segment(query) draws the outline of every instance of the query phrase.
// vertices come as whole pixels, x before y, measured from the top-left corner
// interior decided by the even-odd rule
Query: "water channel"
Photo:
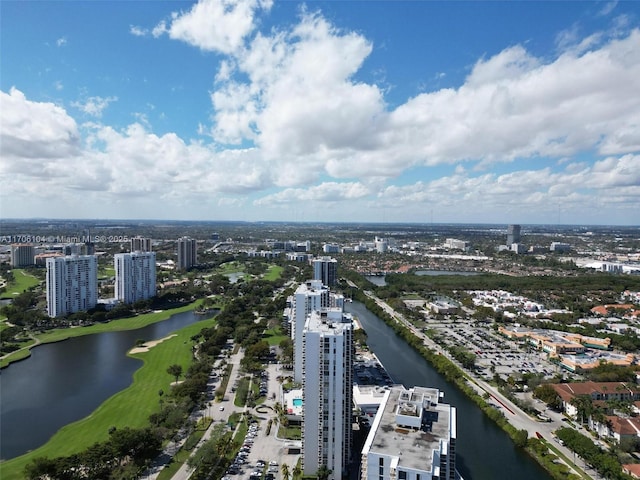
[[[391,328],[368,310],[361,302],[346,303],[345,310],[358,317],[368,336],[367,342],[369,346],[383,364],[393,380],[407,387],[418,386],[438,387],[445,394],[444,401],[456,407],[457,411],[457,468],[465,480],[496,480],[507,479],[530,480],[550,480],[551,476],[523,451],[515,447],[508,435],[487,418],[479,408],[452,384],[448,383],[430,364],[405,342],[395,334]]]
[[[13,364],[1,371],[0,378],[1,401],[0,408],[0,458],[7,460],[23,454],[44,444],[61,427],[87,416],[112,395],[126,388],[131,384],[134,372],[142,366],[142,362],[126,355],[138,339],[149,341],[162,338],[183,327],[213,315],[199,316],[190,311],[172,315],[169,319],[135,330],[112,332],[76,337],[62,342],[42,345],[33,349],[30,358]]]

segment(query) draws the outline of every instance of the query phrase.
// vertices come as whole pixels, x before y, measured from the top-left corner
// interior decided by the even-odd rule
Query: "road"
[[[274,421],[270,434],[266,434],[268,421],[276,416],[273,409],[273,404],[281,398],[281,386],[276,377],[287,374],[281,371],[279,364],[271,364],[267,366],[268,379],[267,384],[268,392],[266,401],[256,408],[252,409],[234,404],[234,394],[230,391],[238,379],[245,375],[240,370],[240,362],[243,356],[243,349],[239,350],[225,360],[232,367],[225,395],[221,402],[217,402],[213,399],[219,377],[212,375],[209,384],[207,400],[203,409],[193,412],[190,419],[196,422],[203,417],[210,417],[213,421],[198,444],[193,450],[192,456],[211,436],[215,425],[222,423],[226,424],[230,416],[234,413],[250,413],[258,420],[256,433],[248,457],[237,475],[230,477],[239,480],[248,480],[253,466],[260,460],[267,462],[274,460],[278,462],[286,462],[292,468],[298,462],[299,454],[288,454],[288,445],[292,442],[277,437],[277,428]],[[161,471],[184,444],[187,437],[183,434],[180,439],[169,443],[152,467],[142,478],[149,479],[157,479]],[[174,475],[171,480],[188,480],[194,471],[185,462]],[[278,465],[278,472],[273,472],[277,480],[280,474]],[[274,400],[271,395],[275,394]]]
[[[527,430],[529,437],[536,437],[538,433],[564,455],[567,459],[559,458],[571,469],[579,475],[585,475],[594,480],[604,480],[594,470],[589,468],[582,460],[582,466],[577,466],[571,459],[576,458],[574,452],[557,442],[553,433],[557,429],[568,426],[563,420],[563,416],[555,412],[547,411],[546,415],[552,418],[552,422],[541,422],[531,417],[498,391],[498,389],[477,376],[472,372],[463,368],[461,364],[451,357],[447,351],[418,329],[401,314],[395,311],[392,307],[369,291],[364,291],[365,295],[371,299],[396,321],[400,323],[425,343],[431,349],[437,353],[445,356],[465,372],[469,379],[469,384],[481,395],[487,393],[500,407],[509,423],[519,430]],[[589,436],[588,432],[581,427],[574,427],[583,434]],[[355,284],[350,285],[357,288]]]

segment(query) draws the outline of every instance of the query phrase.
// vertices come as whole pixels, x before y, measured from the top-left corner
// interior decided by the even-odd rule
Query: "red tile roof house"
[[[611,400],[632,401],[636,401],[640,400],[640,386],[632,383],[616,382],[595,382],[589,381],[583,382],[551,384],[563,401],[563,406],[566,414],[575,419],[578,412],[576,407],[571,402],[575,397],[587,395],[594,401],[607,401]]]
[[[640,418],[636,417],[629,417],[625,418],[616,416],[606,416],[604,423],[600,423],[590,420],[590,427],[601,437],[614,439],[618,443],[627,438],[640,437]]]
[[[633,478],[640,479],[640,464],[626,464],[622,466],[623,468],[622,472],[629,475]]]
[[[613,310],[632,310],[636,307],[632,304],[609,304],[605,305],[594,306],[591,310],[592,313],[602,315],[604,316],[609,314]]]

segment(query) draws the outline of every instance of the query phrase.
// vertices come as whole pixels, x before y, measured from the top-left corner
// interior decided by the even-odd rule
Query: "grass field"
[[[229,274],[243,271],[244,267],[240,262],[235,261],[231,261],[223,264],[218,267],[217,271],[221,274]]]
[[[14,281],[7,285],[7,290],[0,296],[3,298],[12,298],[16,295],[22,293],[30,288],[39,284],[40,280],[21,269],[13,269]]]
[[[281,341],[289,337],[283,333],[281,329],[277,328],[275,329],[270,329],[265,331],[263,339],[268,342],[270,346],[278,346]]]
[[[276,265],[270,265],[268,269],[268,270],[263,277],[265,280],[272,281],[279,279],[284,269],[283,267]]]
[[[144,353],[139,353],[131,356],[143,360],[143,366],[135,372],[132,385],[108,399],[89,416],[62,428],[43,446],[24,455],[0,464],[1,478],[14,479],[24,478],[22,473],[25,466],[35,458],[44,456],[49,457],[64,456],[81,451],[93,443],[107,439],[109,427],[121,428],[127,426],[134,428],[146,426],[150,414],[159,410],[159,390],[169,391],[173,378],[165,371],[170,364],[179,364],[186,370],[191,361],[191,337],[205,327],[209,327],[215,323],[215,319],[208,319],[186,327],[176,332],[177,336],[169,338]]]
[[[99,269],[99,270],[98,274],[99,278],[110,278],[115,277],[115,268],[111,266],[106,266],[104,267]]]

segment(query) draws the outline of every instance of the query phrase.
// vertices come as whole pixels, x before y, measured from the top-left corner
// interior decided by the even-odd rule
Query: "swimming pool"
[[[292,401],[293,406],[299,407],[303,406],[303,399],[299,398],[294,398]]]

